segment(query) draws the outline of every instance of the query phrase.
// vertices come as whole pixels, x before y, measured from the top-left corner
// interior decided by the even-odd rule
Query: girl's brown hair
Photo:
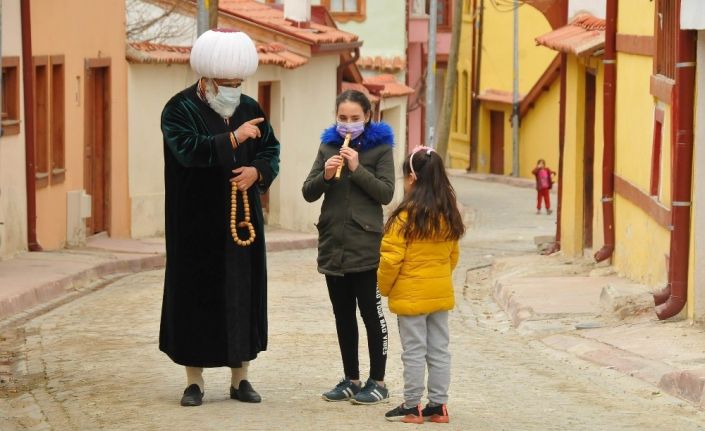
[[[393,211],[385,226],[385,231],[389,231],[402,212],[407,212],[407,217],[400,230],[402,236],[407,240],[439,239],[450,240],[458,240],[465,232],[465,227],[460,213],[457,206],[456,194],[447,176],[442,159],[435,151],[428,149],[420,149],[407,158],[403,166],[404,176],[414,174],[416,178],[414,186],[404,198],[400,205]]]

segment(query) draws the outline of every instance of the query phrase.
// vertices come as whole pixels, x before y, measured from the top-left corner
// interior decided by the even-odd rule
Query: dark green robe
[[[209,105],[198,97],[195,85],[175,95],[166,105],[162,113],[161,124],[164,140],[166,269],[160,333],[160,349],[178,364],[197,367],[239,367],[243,361],[252,360],[267,347],[267,285],[265,243],[260,195],[267,190],[278,173],[280,146],[268,121],[259,124],[262,138],[246,140],[233,152],[228,133],[234,131],[244,122],[265,115],[256,101],[242,94],[240,104],[227,124]],[[252,221],[256,231],[256,241],[248,247],[236,246],[230,234],[231,187],[232,169],[243,166],[254,166],[260,173],[263,180],[248,190]],[[238,222],[242,219],[242,199],[238,196]],[[240,239],[248,238],[247,229],[239,229]]]

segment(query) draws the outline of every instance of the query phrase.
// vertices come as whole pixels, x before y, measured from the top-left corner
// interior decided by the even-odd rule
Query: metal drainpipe
[[[693,169],[693,141],[696,47],[696,35],[695,31],[679,30],[677,36],[676,79],[672,109],[673,126],[676,132],[671,134],[675,140],[672,175],[672,206],[671,210],[672,224],[668,280],[669,294],[666,301],[656,306],[656,315],[662,320],[677,315],[683,308],[687,299],[687,288],[689,261],[692,183]],[[676,17],[680,16],[680,2],[676,2]]]
[[[604,113],[603,128],[604,134],[602,192],[604,246],[593,256],[598,263],[608,259],[612,256],[615,246],[614,217],[614,183],[615,137],[616,79],[616,31],[618,8],[618,0],[607,0],[606,9],[605,51],[603,58],[604,70]]]
[[[37,218],[36,209],[36,187],[35,166],[34,105],[33,70],[33,61],[31,39],[31,25],[30,4],[29,0],[21,0],[20,7],[21,19],[22,68],[24,100],[25,155],[26,161],[26,179],[28,242],[28,250],[33,251],[43,251],[37,240],[36,222]]]
[[[352,55],[350,60],[345,62],[341,62],[337,68],[337,92],[339,95],[342,91],[343,72],[345,68],[351,64],[356,62],[360,56],[360,52],[359,48],[354,48]]]

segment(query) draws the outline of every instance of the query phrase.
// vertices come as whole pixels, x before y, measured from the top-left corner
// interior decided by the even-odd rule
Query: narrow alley
[[[14,328],[4,328],[0,351],[13,350],[18,354],[14,390],[0,394],[0,429],[4,431],[29,430],[166,430],[185,429],[296,430],[353,429],[360,430],[403,429],[409,425],[385,422],[383,413],[400,400],[403,382],[399,340],[395,319],[385,308],[391,337],[386,381],[392,391],[391,403],[367,407],[321,401],[320,394],[341,377],[335,328],[323,277],[315,271],[315,249],[269,253],[269,348],[252,365],[250,379],[264,398],[260,405],[247,405],[228,399],[229,371],[222,369],[207,370],[204,406],[186,409],[178,405],[184,382],[183,370],[158,351],[158,334],[163,278],[163,269],[133,274]],[[705,430],[705,414],[683,401],[662,393],[635,378],[558,353],[512,329],[489,295],[488,266],[495,256],[535,253],[534,236],[553,234],[555,217],[533,214],[533,190],[457,177],[453,179],[460,201],[465,205],[471,229],[462,242],[461,261],[455,273],[457,307],[451,316],[452,381],[449,406],[451,421],[446,430]],[[364,377],[368,361],[363,355],[361,362]],[[427,425],[441,429],[445,425]]]

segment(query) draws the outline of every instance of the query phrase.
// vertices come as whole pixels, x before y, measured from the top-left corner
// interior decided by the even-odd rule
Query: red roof
[[[385,74],[365,79],[362,84],[358,83],[342,82],[342,90],[356,90],[362,92],[369,98],[372,103],[377,103],[382,98],[402,96],[406,96],[413,93],[413,89],[396,81],[393,75],[389,75]]]
[[[489,102],[493,102],[505,104],[513,104],[513,93],[509,91],[500,90],[491,88],[481,92],[477,97],[479,99],[483,101]],[[519,102],[523,101],[524,95],[519,94]]]
[[[342,86],[342,91],[351,90],[355,90],[359,91],[363,93],[367,96],[371,103],[376,104],[380,99],[380,97],[373,95],[365,85],[357,83],[346,82],[344,81],[341,86]]]
[[[364,79],[363,84],[374,94],[383,97],[389,97],[406,96],[414,93],[414,89],[403,84],[396,80],[394,76],[390,74],[384,74]]]
[[[370,56],[362,56],[357,61],[358,68],[369,70],[375,70],[388,73],[395,73],[404,70],[406,66],[404,58],[397,56],[392,57]]]
[[[126,57],[129,63],[170,63],[184,64],[189,62],[191,47],[174,46],[161,44],[156,44],[148,42],[129,42],[127,45]]]
[[[191,47],[175,46],[145,42],[128,42],[126,58],[130,63],[165,63],[188,64],[189,62]],[[307,63],[307,59],[289,51],[282,44],[276,43],[264,43],[256,42],[256,46],[259,56],[260,64],[264,64],[275,65],[289,69],[297,68]]]
[[[352,43],[358,41],[358,36],[354,34],[346,32],[330,26],[324,25],[314,22],[310,22],[310,28],[300,28],[284,18],[283,10],[252,0],[220,0],[218,5],[220,11],[237,17],[287,34],[314,44]]]
[[[569,24],[536,38],[537,44],[545,46],[551,49],[566,53],[574,54],[579,56],[584,55],[591,55],[604,47],[606,21],[587,14],[580,14],[573,19]]]

